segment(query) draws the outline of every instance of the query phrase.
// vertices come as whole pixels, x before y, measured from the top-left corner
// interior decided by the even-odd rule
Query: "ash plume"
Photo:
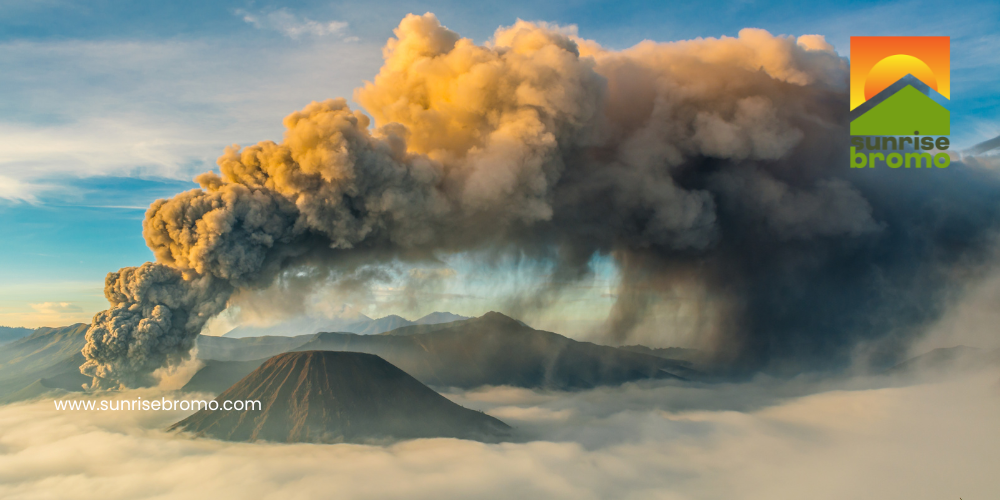
[[[144,221],[144,235],[158,262],[109,274],[106,293],[112,308],[97,315],[88,335],[84,370],[99,388],[142,384],[152,369],[184,359],[205,322],[224,308],[234,291],[264,288],[289,269],[309,268],[325,275],[349,274],[390,262],[431,260],[445,253],[507,250],[529,258],[555,259],[559,279],[585,278],[593,255],[612,255],[621,269],[622,283],[608,325],[608,341],[624,342],[659,294],[683,283],[697,283],[721,316],[708,336],[718,356],[741,368],[787,370],[840,366],[861,347],[877,356],[916,334],[922,324],[939,314],[950,289],[964,280],[961,272],[981,264],[996,224],[1000,186],[993,174],[956,164],[943,171],[849,170],[847,65],[820,36],[787,37],[747,28],[737,36],[666,43],[643,42],[623,51],[610,51],[564,27],[522,21],[497,31],[491,42],[480,46],[443,27],[433,14],[406,16],[385,47],[383,68],[353,96],[369,115],[349,108],[344,98],[312,103],[287,117],[283,142],[228,147],[218,161],[219,170],[195,178],[202,187],[152,204]]]

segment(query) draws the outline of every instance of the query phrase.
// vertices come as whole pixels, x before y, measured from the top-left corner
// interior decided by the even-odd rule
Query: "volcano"
[[[491,416],[455,404],[380,357],[366,353],[326,351],[287,352],[273,357],[216,398],[221,407],[223,401],[261,401],[260,410],[202,410],[173,425],[169,430],[183,430],[228,441],[257,441],[335,443],[344,442],[373,443],[416,438],[449,437],[496,442],[510,434],[510,427]]]

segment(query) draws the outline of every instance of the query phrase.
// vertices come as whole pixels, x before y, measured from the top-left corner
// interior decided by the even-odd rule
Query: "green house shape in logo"
[[[852,121],[850,128],[851,135],[887,136],[896,135],[912,135],[916,133],[923,135],[950,135],[950,113],[946,108],[936,102],[928,95],[911,85],[907,84]],[[891,87],[885,90],[890,91]]]

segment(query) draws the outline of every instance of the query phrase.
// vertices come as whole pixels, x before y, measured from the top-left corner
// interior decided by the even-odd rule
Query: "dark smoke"
[[[622,52],[608,51],[566,29],[523,22],[498,31],[492,43],[480,47],[446,29],[430,14],[405,18],[387,45],[382,72],[354,94],[379,127],[370,130],[368,116],[349,109],[343,99],[314,103],[286,118],[285,140],[227,149],[218,162],[221,172],[199,175],[200,188],[156,203],[148,210],[143,233],[158,262],[110,274],[106,294],[113,308],[97,315],[88,335],[84,370],[99,387],[145,384],[151,369],[183,359],[207,319],[221,311],[234,291],[264,288],[284,273],[304,268],[320,277],[357,276],[390,262],[430,260],[451,252],[515,252],[523,258],[555,260],[554,283],[586,278],[593,255],[612,255],[621,267],[622,283],[608,325],[609,341],[624,342],[662,295],[686,285],[701,290],[716,318],[706,330],[718,358],[739,369],[784,372],[839,367],[860,353],[883,364],[945,306],[949,295],[983,264],[996,225],[1000,184],[993,173],[956,164],[945,170],[849,170],[847,66],[819,36],[776,37],[760,30],[743,30],[739,37],[658,44],[647,41]]]

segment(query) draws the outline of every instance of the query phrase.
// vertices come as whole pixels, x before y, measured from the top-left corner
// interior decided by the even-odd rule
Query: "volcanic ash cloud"
[[[978,255],[998,209],[987,201],[1000,192],[995,178],[958,167],[946,172],[916,172],[901,184],[874,173],[860,179],[847,168],[847,65],[820,36],[786,37],[746,28],[738,36],[667,43],[643,42],[624,51],[609,51],[563,27],[521,21],[498,31],[489,43],[479,46],[442,26],[433,14],[406,16],[384,48],[384,65],[377,76],[354,93],[368,115],[349,108],[343,98],[312,103],[287,117],[283,142],[229,147],[218,160],[219,170],[195,178],[202,187],[153,204],[145,215],[144,235],[158,262],[110,273],[105,291],[112,308],[97,315],[89,332],[84,371],[100,387],[143,385],[152,369],[184,359],[205,322],[224,308],[234,291],[266,287],[285,271],[306,268],[345,273],[398,260],[417,261],[445,253],[502,250],[556,261],[556,278],[569,281],[587,276],[594,254],[615,256],[623,281],[607,327],[610,341],[625,341],[659,294],[685,283],[695,283],[719,318],[704,332],[719,356],[746,368],[816,366],[815,359],[838,364],[858,346],[898,339],[898,326],[922,324],[938,312],[931,299],[951,285],[949,267]],[[936,207],[932,221],[919,218],[928,206]],[[933,185],[933,200],[918,197]]]

